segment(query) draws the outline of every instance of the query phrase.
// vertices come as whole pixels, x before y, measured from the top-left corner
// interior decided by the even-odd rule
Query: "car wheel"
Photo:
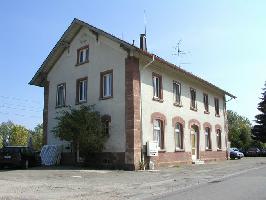
[[[27,160],[25,160],[24,165],[24,169],[28,169],[29,167],[29,161]]]

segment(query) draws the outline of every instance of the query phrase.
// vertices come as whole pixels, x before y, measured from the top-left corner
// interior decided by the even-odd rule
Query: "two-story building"
[[[157,165],[169,165],[200,160],[204,161],[222,159],[226,159],[227,139],[226,104],[226,95],[234,99],[235,96],[179,67],[172,64],[153,54],[146,51],[146,36],[141,33],[140,48],[126,42],[106,32],[75,18],[52,50],[30,82],[33,85],[44,87],[44,110],[43,114],[44,134],[44,143],[61,145],[66,156],[70,149],[70,144],[55,137],[51,131],[57,122],[56,118],[58,111],[75,107],[94,104],[96,109],[103,115],[109,136],[103,153],[96,158],[99,163],[123,167],[127,169],[137,169],[142,159],[149,160],[146,154],[146,144],[150,141],[158,141],[159,155],[153,158]]]

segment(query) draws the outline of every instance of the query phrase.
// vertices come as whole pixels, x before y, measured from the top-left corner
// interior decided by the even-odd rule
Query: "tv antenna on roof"
[[[190,51],[186,51],[188,52],[181,50],[181,48],[180,48],[182,40],[180,39],[177,44],[174,48],[174,52],[175,51],[172,55],[178,55],[176,56],[181,57],[183,55],[190,54]],[[188,62],[180,62],[179,65],[184,64],[182,65],[187,64],[192,64]]]
[[[181,55],[185,55],[186,53],[186,52],[181,50],[180,47],[180,45],[182,41],[183,40],[179,40],[179,41],[175,47],[174,48],[175,51],[178,51],[172,54],[174,55],[181,56]]]

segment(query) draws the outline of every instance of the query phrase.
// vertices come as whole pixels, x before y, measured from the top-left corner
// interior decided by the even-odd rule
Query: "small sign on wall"
[[[158,142],[156,141],[148,141],[147,144],[147,156],[158,156]]]

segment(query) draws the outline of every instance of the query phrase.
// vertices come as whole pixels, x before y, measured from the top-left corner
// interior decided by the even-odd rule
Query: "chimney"
[[[146,35],[147,34],[140,34],[140,49],[144,50],[142,51],[147,51]]]

